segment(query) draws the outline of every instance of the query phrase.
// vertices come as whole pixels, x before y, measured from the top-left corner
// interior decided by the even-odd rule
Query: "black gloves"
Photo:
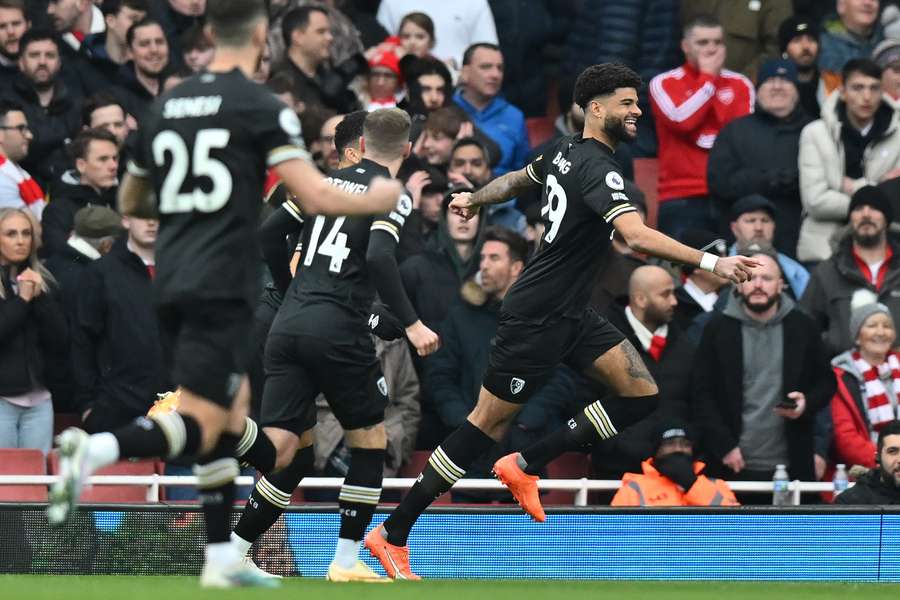
[[[680,486],[686,491],[690,489],[696,481],[697,477],[694,472],[692,457],[687,454],[680,452],[675,452],[655,459],[653,465],[661,474],[670,479]]]

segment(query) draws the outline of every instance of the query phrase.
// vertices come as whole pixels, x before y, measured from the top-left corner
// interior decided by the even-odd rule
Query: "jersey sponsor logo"
[[[510,382],[510,390],[513,395],[520,393],[524,388],[526,382],[522,379],[517,377],[513,377]]]
[[[401,215],[405,216],[409,216],[413,208],[413,203],[411,198],[408,195],[404,194],[400,196],[397,205],[397,210]]]
[[[570,170],[571,165],[571,161],[562,158],[562,153],[558,152],[554,158],[552,163],[557,166],[558,170],[563,174],[568,174]]]
[[[730,87],[726,87],[718,90],[716,95],[719,101],[726,105],[731,104],[735,98],[734,92]]]
[[[610,171],[605,178],[605,182],[607,186],[614,190],[624,190],[625,185],[622,176],[618,173],[614,171]]]
[[[381,395],[386,396],[388,395],[388,392],[385,378],[383,376],[377,380],[376,385],[378,390]]]
[[[203,117],[217,114],[222,104],[222,96],[202,96],[200,97],[172,98],[166,101],[163,110],[163,119],[178,119]]]

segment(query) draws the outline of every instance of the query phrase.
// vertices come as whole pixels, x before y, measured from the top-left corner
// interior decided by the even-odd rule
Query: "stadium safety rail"
[[[154,474],[138,476],[110,475],[89,477],[89,485],[130,485],[147,487],[147,502],[160,503],[160,487],[196,486],[197,480],[196,476],[171,476]],[[578,479],[542,479],[537,483],[541,491],[564,491],[575,492],[574,506],[588,506],[588,492],[617,490],[621,485],[621,480],[596,480],[582,478]],[[794,479],[789,485],[792,495],[792,505],[801,505],[801,493],[834,492],[834,487],[832,482],[806,482]],[[0,485],[50,485],[60,478],[56,475],[0,475]],[[454,486],[453,490],[503,490],[505,486],[493,479],[461,479]],[[298,489],[339,489],[345,479],[333,477],[311,477],[302,479]],[[735,481],[727,483],[734,492],[773,492],[773,481]],[[407,489],[415,483],[415,478],[384,478],[382,489]],[[235,481],[238,486],[253,486],[256,482],[252,476],[239,476]]]

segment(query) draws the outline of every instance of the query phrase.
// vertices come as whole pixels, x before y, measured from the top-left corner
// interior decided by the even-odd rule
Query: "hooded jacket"
[[[494,97],[484,109],[480,110],[471,104],[464,98],[462,91],[458,91],[453,97],[453,101],[467,113],[475,125],[500,146],[501,154],[500,162],[493,170],[495,176],[500,176],[510,171],[523,168],[530,153],[530,144],[524,116],[521,110],[512,105],[501,96]]]
[[[99,193],[91,187],[80,183],[77,171],[68,171],[51,186],[49,193],[49,203],[44,210],[42,218],[42,236],[43,246],[42,253],[48,257],[58,253],[66,251],[68,238],[74,227],[74,221],[75,215],[80,209],[90,205],[106,206],[115,209],[117,186]]]
[[[841,188],[845,174],[845,151],[841,133],[843,124],[839,115],[840,95],[833,92],[822,108],[821,118],[807,125],[801,133],[799,155],[800,179],[800,190],[804,213],[797,250],[797,258],[802,262],[826,260],[832,253],[830,240],[847,220],[851,195],[846,194]],[[863,157],[863,177],[853,181],[853,192],[867,185],[877,185],[885,174],[900,165],[900,114],[883,102],[878,112],[889,121],[885,129],[866,147]]]
[[[900,488],[884,482],[881,476],[880,469],[873,469],[858,479],[855,485],[837,496],[834,504],[849,505],[893,505],[900,504]]]
[[[709,478],[701,474],[706,465],[702,462],[694,461],[694,473],[698,476],[691,489],[683,490],[674,482],[657,471],[651,458],[641,463],[642,474],[626,473],[623,478],[621,486],[611,502],[611,506],[738,506],[739,504],[727,483],[721,479]]]

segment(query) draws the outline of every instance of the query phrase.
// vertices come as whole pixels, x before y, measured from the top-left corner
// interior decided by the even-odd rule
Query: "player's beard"
[[[627,129],[624,123],[624,118],[622,118],[611,116],[606,116],[604,120],[603,127],[604,133],[617,142],[622,143],[626,143],[632,141],[637,136],[633,136]]]

